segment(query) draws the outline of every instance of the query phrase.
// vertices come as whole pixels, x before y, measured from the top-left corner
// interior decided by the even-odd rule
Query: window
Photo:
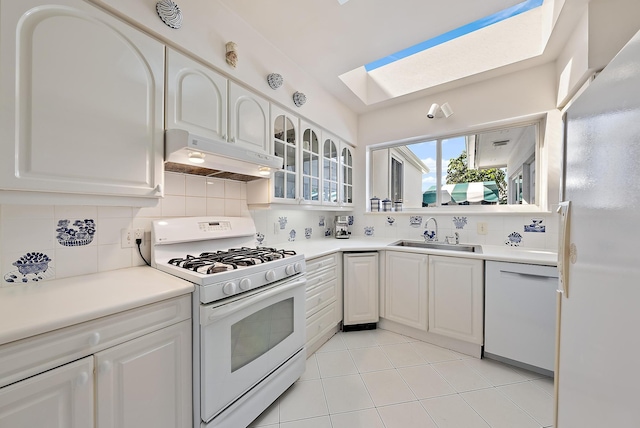
[[[536,155],[538,136],[538,123],[493,130],[479,133],[447,137],[426,141],[415,140],[403,145],[391,144],[370,148],[369,164],[370,176],[370,197],[378,196],[382,199],[386,196],[395,201],[401,198],[405,208],[475,205],[514,205],[519,204],[536,205]]]
[[[396,201],[403,201],[403,183],[404,179],[403,170],[403,163],[395,157],[391,157],[391,200],[395,202]]]

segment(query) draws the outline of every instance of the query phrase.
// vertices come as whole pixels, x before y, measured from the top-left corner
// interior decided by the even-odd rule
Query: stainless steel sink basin
[[[444,250],[466,252],[470,252],[481,253],[481,245],[463,244],[448,244],[443,242],[423,241],[419,241],[401,240],[388,245],[391,246],[407,247]]]

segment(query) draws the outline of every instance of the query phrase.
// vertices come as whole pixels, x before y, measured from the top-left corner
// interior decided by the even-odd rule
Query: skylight
[[[367,64],[364,67],[367,72],[374,70],[383,66],[423,51],[465,35],[515,16],[535,8],[539,7],[543,4],[543,0],[527,0],[523,2],[453,30],[407,48],[388,56]]]

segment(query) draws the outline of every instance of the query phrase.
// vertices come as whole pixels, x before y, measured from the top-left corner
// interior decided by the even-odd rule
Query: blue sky
[[[527,0],[518,4],[453,30],[412,46],[390,55],[364,65],[366,71],[368,72],[401,59],[462,36],[530,10],[542,5],[543,0]]]
[[[436,183],[436,140],[426,142],[413,144],[409,146],[410,150],[416,154],[427,166],[430,170],[430,174],[423,174],[422,190],[424,191]],[[442,171],[443,177],[442,182],[444,185],[446,175],[447,167],[450,159],[458,157],[465,148],[465,136],[446,139],[442,139]]]

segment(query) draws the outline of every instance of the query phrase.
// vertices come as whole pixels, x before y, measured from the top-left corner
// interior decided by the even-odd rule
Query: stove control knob
[[[241,290],[245,291],[251,288],[251,281],[249,278],[245,278],[240,281],[239,286]]]
[[[285,269],[285,273],[288,275],[293,275],[295,273],[295,269],[294,265],[287,265]]]
[[[223,293],[226,295],[230,295],[235,293],[236,291],[236,284],[233,282],[229,282],[225,283],[222,289]]]
[[[300,273],[302,270],[302,264],[300,262],[296,262],[294,265],[294,268],[296,273]]]
[[[270,270],[266,272],[265,277],[267,281],[271,282],[275,280],[276,279],[276,275],[274,270]]]

